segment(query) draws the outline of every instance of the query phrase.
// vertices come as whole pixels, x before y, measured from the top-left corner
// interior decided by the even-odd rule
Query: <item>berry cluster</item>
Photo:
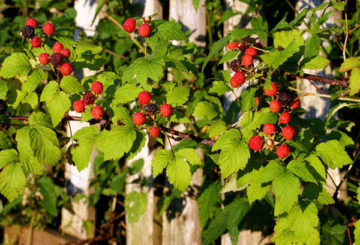
[[[296,132],[294,128],[290,124],[291,114],[292,110],[297,108],[300,104],[298,99],[296,99],[294,95],[286,91],[278,92],[278,86],[272,82],[271,85],[271,89],[264,89],[264,94],[272,97],[272,101],[269,104],[269,109],[274,113],[280,114],[277,125],[270,123],[266,123],[263,125],[262,132],[251,137],[248,143],[249,147],[254,151],[259,151],[262,149],[266,149],[272,151],[276,146],[276,155],[281,159],[286,158],[290,153],[290,147],[284,143],[290,140],[294,137]],[[280,141],[279,142],[275,141],[275,137],[278,132],[279,137],[276,138]],[[260,100],[260,96],[256,99]],[[280,130],[276,131],[278,127]]]
[[[158,109],[155,103],[151,103],[152,98],[149,92],[145,91],[143,91],[139,93],[138,97],[138,101],[140,105],[140,108],[145,111],[143,112],[138,112],[134,113],[132,117],[133,121],[134,124],[139,126],[144,124],[145,123],[147,118],[154,123],[154,117]],[[171,105],[163,103],[160,107],[160,115],[166,118],[170,117],[172,113],[172,109]],[[160,129],[155,125],[154,125],[149,129],[149,133],[151,137],[156,138],[160,135]]]
[[[99,119],[103,116],[103,111],[102,107],[97,105],[93,105],[95,101],[96,96],[97,96],[103,92],[103,84],[98,81],[94,81],[91,86],[91,91],[93,92],[89,92],[84,94],[82,99],[78,100],[73,103],[73,108],[76,112],[81,113],[85,111],[86,106],[92,106],[91,113],[92,117],[95,119]]]
[[[149,24],[151,20],[145,20],[143,21],[145,22],[138,26],[138,34],[143,37],[147,37],[149,36],[151,32],[151,28]],[[126,32],[131,33],[136,29],[136,20],[132,18],[129,18],[125,20],[123,24],[123,27]]]

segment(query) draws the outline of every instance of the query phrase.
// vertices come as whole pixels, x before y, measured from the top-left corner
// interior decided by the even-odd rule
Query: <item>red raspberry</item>
[[[85,105],[89,105],[93,104],[95,100],[95,96],[91,93],[85,93],[83,97],[83,102],[84,100]]]
[[[255,49],[256,48],[250,47],[246,49],[244,54],[246,55],[255,56],[257,54],[257,50]]]
[[[270,123],[265,123],[267,124],[264,124],[263,128],[263,132],[268,135],[271,135],[275,133],[276,132],[276,128],[274,124]]]
[[[103,84],[101,82],[97,81],[96,81],[92,83],[91,87],[91,91],[95,93],[96,94],[101,94],[103,91]]]
[[[250,148],[251,149],[255,151],[259,151],[261,149],[262,145],[262,140],[260,136],[256,135],[255,135],[251,137],[248,143],[248,144]]]
[[[232,43],[228,43],[227,46],[230,50],[234,50],[238,47],[238,43],[236,42],[230,42]]]
[[[48,22],[48,24],[47,22],[44,26],[43,24],[43,32],[48,35],[52,35],[54,33],[55,29],[53,25],[54,24],[52,24]]]
[[[40,63],[45,65],[49,63],[50,57],[49,59],[49,54],[45,53],[41,53],[39,56],[39,61]]]
[[[25,24],[25,25],[32,26],[30,27],[36,28],[37,27],[37,23],[36,19],[32,18],[31,18],[27,19],[27,20]]]
[[[236,72],[230,80],[230,85],[235,88],[241,86],[245,81],[245,74],[243,72],[239,71],[237,72]]]
[[[172,109],[171,105],[167,104],[164,104],[160,106],[160,113],[164,118],[165,116],[165,118],[170,116],[172,113]]]
[[[33,37],[31,40],[32,47],[35,48],[40,47],[42,43],[42,41],[40,37]]]
[[[100,119],[102,117],[103,113],[103,109],[99,106],[94,106],[91,111],[91,114],[94,119]]]
[[[271,89],[264,89],[264,93],[269,96],[273,96],[277,94],[278,90],[277,85],[275,83],[271,82]]]
[[[138,34],[143,37],[145,37],[149,36],[150,32],[151,32],[151,28],[150,25],[149,25],[145,23],[143,24],[141,24],[138,28]]]
[[[278,113],[280,111],[281,107],[281,103],[278,101],[276,100],[272,100],[274,101],[271,101],[269,106],[270,110],[271,111],[275,113]]]
[[[279,118],[279,123],[284,124],[288,124],[290,120],[291,114],[287,111],[286,111],[282,113]]]
[[[295,109],[299,107],[300,106],[300,102],[298,99],[294,101],[292,105],[291,104],[292,109]]]
[[[146,119],[143,113],[139,112],[137,112],[133,115],[132,120],[133,118],[133,123],[136,125],[140,125],[144,124]]]
[[[71,74],[73,70],[71,64],[69,63],[65,63],[61,65],[59,71],[60,69],[61,74],[65,76],[69,75]]]
[[[63,46],[60,42],[56,42],[53,46],[53,52],[56,53],[60,53],[63,48]]]
[[[156,138],[160,135],[160,129],[158,127],[154,126],[150,128],[149,132],[151,136],[151,137]]]
[[[256,105],[259,105],[261,97],[256,97]]]
[[[276,152],[277,156],[281,159],[282,159],[288,156],[290,152],[290,147],[287,145],[282,145],[278,147],[277,146]]]
[[[244,55],[242,58],[242,65],[246,66],[250,66],[251,65],[253,61],[253,57],[250,55]]]
[[[245,43],[240,43],[239,46],[240,51],[243,52],[246,50],[247,46]]]
[[[282,133],[283,137],[287,140],[291,140],[294,136],[295,134],[295,130],[292,126],[288,125],[286,126],[282,129]]]
[[[69,49],[64,48],[64,49],[61,50],[60,53],[63,57],[68,58],[70,56],[70,52]]]
[[[132,18],[129,18],[125,20],[123,24],[123,27],[126,32],[130,33],[134,31],[136,27],[136,20]]]
[[[141,91],[143,92],[140,92],[138,96],[138,100],[141,105],[145,105],[149,103],[151,100],[152,99],[150,93],[146,91]]]
[[[85,104],[83,100],[78,100],[73,103],[73,108],[76,112],[80,113],[84,111],[85,109]]]

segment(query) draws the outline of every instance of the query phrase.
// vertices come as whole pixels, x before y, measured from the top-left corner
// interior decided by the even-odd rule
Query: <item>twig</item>
[[[103,50],[108,53],[114,56],[124,59],[127,58],[125,56],[118,54],[108,49],[104,48]]]
[[[345,19],[346,31],[344,43],[343,50],[343,59],[345,62],[346,58],[346,50],[349,33],[348,28],[348,24],[347,7],[347,0],[345,0],[345,6],[344,10],[345,14]],[[348,78],[348,72],[345,72],[345,78]]]
[[[327,98],[331,99],[331,97],[330,95],[314,93],[312,92],[303,91],[292,87],[288,87],[289,90],[296,91],[301,96],[315,96]],[[336,99],[343,101],[348,101],[353,102],[360,103],[360,99],[357,99],[345,97],[339,97]]]
[[[325,94],[327,94],[325,92],[316,85],[309,79],[308,80],[312,86],[314,86],[320,93]]]
[[[311,80],[327,84],[336,85],[342,87],[347,87],[348,85],[347,79],[345,80],[340,80],[329,78],[309,74],[299,75],[287,73],[285,74],[287,75],[294,78],[299,78],[304,79]]]

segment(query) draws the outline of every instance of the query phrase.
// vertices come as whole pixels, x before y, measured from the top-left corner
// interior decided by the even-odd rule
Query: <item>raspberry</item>
[[[271,101],[269,106],[270,110],[271,111],[275,113],[278,113],[280,111],[281,107],[281,103],[278,101],[276,100],[272,100],[274,101]]]
[[[138,28],[138,34],[143,37],[145,37],[149,36],[150,32],[151,32],[151,28],[148,24],[144,23],[145,24],[141,24]]]
[[[286,126],[282,129],[282,133],[283,137],[287,140],[291,140],[294,136],[295,134],[295,130],[292,126],[288,125]]]
[[[246,66],[250,66],[251,65],[253,61],[253,57],[251,55],[247,55],[245,54],[242,58],[242,65]]]
[[[288,156],[290,152],[290,147],[287,145],[282,145],[278,147],[277,146],[276,152],[277,156],[281,159],[282,159]]]
[[[259,151],[261,149],[262,145],[262,140],[260,136],[256,135],[255,135],[251,137],[248,143],[248,144],[250,148],[251,149],[255,151]]]
[[[103,91],[103,84],[101,82],[97,81],[96,81],[92,83],[91,87],[91,91],[95,93],[96,94],[101,94]]]
[[[63,46],[60,42],[56,42],[53,46],[53,48],[52,48],[54,53],[60,53],[63,48]]]
[[[65,63],[61,65],[60,69],[59,69],[62,75],[66,76],[71,74],[73,70],[71,64],[69,63]]]
[[[138,100],[141,105],[145,105],[149,103],[151,101],[151,97],[150,93],[146,91],[141,91],[143,92],[140,92],[138,96]]]
[[[123,24],[123,27],[126,32],[130,33],[134,31],[136,27],[136,20],[132,18],[129,18],[125,20]]]
[[[283,91],[282,90],[279,94],[279,95],[278,99],[280,103],[284,106],[291,106],[293,103],[295,97],[294,94]]]
[[[235,88],[241,86],[245,81],[245,74],[243,72],[239,71],[237,72],[236,72],[230,80],[230,82],[231,86]]]
[[[103,113],[103,109],[99,106],[94,106],[91,111],[91,114],[94,119],[100,119],[102,117]]]
[[[155,114],[157,110],[157,109],[156,105],[152,103],[149,103],[145,105],[145,111],[150,114]]]
[[[64,49],[61,50],[60,53],[63,57],[68,58],[70,56],[70,52],[69,49],[64,48]]]
[[[238,47],[238,43],[236,42],[230,42],[232,43],[228,43],[227,46],[230,50],[234,50]]]
[[[244,54],[246,55],[255,56],[257,54],[257,50],[255,49],[256,48],[250,47],[246,49]]]
[[[83,102],[84,100],[85,105],[89,105],[93,104],[95,100],[95,96],[91,93],[85,93],[83,97]]]
[[[267,124],[264,124],[263,128],[263,132],[268,135],[271,135],[275,133],[276,132],[276,128],[274,124],[270,123],[265,123]]]
[[[35,34],[35,30],[34,29],[32,26],[27,25],[23,27],[21,31],[22,36],[26,38],[33,38]]]
[[[290,120],[291,114],[287,111],[286,111],[282,113],[279,118],[279,123],[284,124],[288,124]]]
[[[63,56],[61,54],[57,53],[53,53],[50,58],[50,63],[55,67],[57,67],[61,65],[63,61]]]
[[[37,22],[36,19],[32,18],[31,18],[27,19],[27,20],[25,24],[26,26],[30,26],[34,28],[38,27],[37,26]]]
[[[259,105],[261,97],[256,97],[256,105]]]
[[[39,56],[39,61],[40,63],[45,65],[49,63],[50,57],[49,59],[49,54],[45,53],[41,53]]]
[[[295,109],[299,107],[300,106],[300,102],[298,99],[294,101],[292,105],[291,104],[292,109]]]
[[[264,93],[269,96],[273,96],[277,94],[278,88],[277,90],[277,85],[275,83],[271,82],[271,89],[264,89]]]
[[[151,137],[156,138],[160,135],[160,129],[158,127],[154,126],[150,128],[149,132],[151,136]]]
[[[167,104],[164,104],[160,106],[160,114],[164,117],[169,117],[172,113],[172,109],[171,105]]]
[[[44,26],[43,24],[43,29],[42,27],[44,33],[48,35],[52,35],[53,34],[55,30],[54,25],[48,22],[48,24],[47,22]]]
[[[83,100],[78,100],[73,103],[73,108],[76,112],[80,113],[84,111],[85,109],[85,104]]]
[[[40,37],[33,37],[31,40],[32,47],[35,48],[40,47],[42,43],[42,41]]]
[[[239,46],[240,51],[243,52],[246,50],[247,46],[245,43],[240,43]]]
[[[239,71],[241,64],[239,60],[237,59],[235,59],[231,61],[230,65],[231,69],[235,72]]]
[[[6,112],[8,107],[5,101],[1,99],[0,100],[0,115],[5,113]]]
[[[137,112],[133,115],[132,120],[133,118],[133,123],[136,125],[140,125],[144,124],[146,119],[145,118],[144,114],[140,112]]]

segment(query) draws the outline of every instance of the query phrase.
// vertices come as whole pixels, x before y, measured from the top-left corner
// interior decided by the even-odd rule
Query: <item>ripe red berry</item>
[[[243,72],[239,71],[235,73],[230,80],[230,85],[235,88],[241,86],[245,81],[245,74]]]
[[[103,113],[103,109],[99,106],[94,106],[91,111],[91,114],[94,119],[100,119],[102,117]]]
[[[64,48],[64,49],[61,50],[60,53],[63,57],[68,58],[70,56],[70,52],[69,49]]]
[[[97,81],[95,81],[95,83],[94,81],[92,85],[91,83],[91,91],[92,91],[96,94],[101,94],[103,90],[103,86],[101,82]]]
[[[238,47],[238,43],[236,42],[230,42],[232,43],[228,43],[227,46],[230,50],[234,50]]]
[[[278,113],[280,111],[281,107],[281,103],[279,101],[275,100],[273,100],[272,102],[271,100],[269,107],[270,111],[275,112],[273,113]]]
[[[143,92],[140,92],[138,96],[138,100],[141,105],[145,105],[149,103],[151,100],[152,99],[150,93],[146,91],[141,91]]]
[[[78,100],[73,103],[73,108],[76,112],[80,113],[84,111],[85,109],[85,104],[83,100]]]
[[[255,151],[259,151],[261,149],[262,145],[262,140],[260,136],[256,135],[255,135],[251,137],[248,143],[248,144],[250,148],[251,149]]]
[[[172,113],[172,109],[171,105],[167,104],[164,104],[160,106],[160,114],[164,117],[169,117]]]
[[[242,58],[242,65],[246,66],[250,66],[251,65],[253,61],[253,57],[250,55],[244,55]]]
[[[256,97],[256,105],[259,105],[261,97]]]
[[[267,89],[267,88],[264,89],[264,93],[269,96],[273,96],[277,94],[278,90],[277,85],[275,83],[271,82],[270,85],[271,85],[271,89]]]
[[[60,53],[63,48],[63,46],[60,42],[56,42],[53,46],[53,52],[56,53]]]
[[[31,40],[32,47],[35,48],[40,47],[42,43],[42,41],[40,37],[33,37]]]
[[[149,132],[151,136],[151,137],[156,138],[160,135],[160,129],[158,127],[154,126],[150,128]]]
[[[136,125],[140,125],[144,124],[146,119],[143,113],[139,112],[137,112],[133,115],[132,120],[133,118],[133,123]]]
[[[150,25],[149,25],[145,23],[143,24],[141,24],[138,28],[138,34],[143,37],[145,37],[149,36],[150,32],[151,32],[151,28]]]
[[[85,105],[89,105],[93,104],[95,100],[95,96],[91,93],[85,93],[83,97],[83,102],[84,100]]]
[[[25,25],[32,26],[30,27],[36,28],[37,27],[37,23],[36,19],[32,18],[31,18],[27,19],[27,20],[25,24]]]
[[[65,63],[61,65],[59,71],[60,69],[61,74],[65,76],[69,75],[71,74],[73,70],[71,64],[69,63]]]
[[[287,145],[282,145],[278,147],[277,146],[276,152],[277,156],[281,159],[282,159],[288,156],[290,152],[290,147]]]
[[[271,135],[275,133],[276,132],[276,128],[274,124],[270,123],[265,123],[267,124],[264,124],[263,128],[263,132],[268,135]]]
[[[240,51],[243,52],[246,50],[247,46],[245,43],[240,43],[239,46]]]
[[[288,124],[290,120],[291,114],[287,111],[286,111],[282,113],[279,118],[279,123],[284,124]]]
[[[298,99],[294,101],[292,105],[291,104],[292,109],[295,109],[299,107],[300,106],[300,102]]]
[[[292,126],[288,125],[286,126],[282,129],[282,133],[283,137],[287,140],[291,140],[294,136],[295,134],[295,130]]]
[[[250,47],[246,49],[244,54],[247,55],[253,56],[257,54],[257,50],[255,48],[251,47]]]
[[[39,61],[40,63],[45,65],[49,63],[50,57],[49,59],[49,54],[45,53],[41,53],[39,56]]]
[[[123,24],[123,27],[126,32],[130,33],[134,31],[136,27],[136,20],[132,18],[129,18],[125,20]]]
[[[48,24],[47,22],[44,26],[43,24],[43,32],[48,35],[52,35],[54,33],[55,29],[53,25],[54,24],[52,24],[48,22]]]

